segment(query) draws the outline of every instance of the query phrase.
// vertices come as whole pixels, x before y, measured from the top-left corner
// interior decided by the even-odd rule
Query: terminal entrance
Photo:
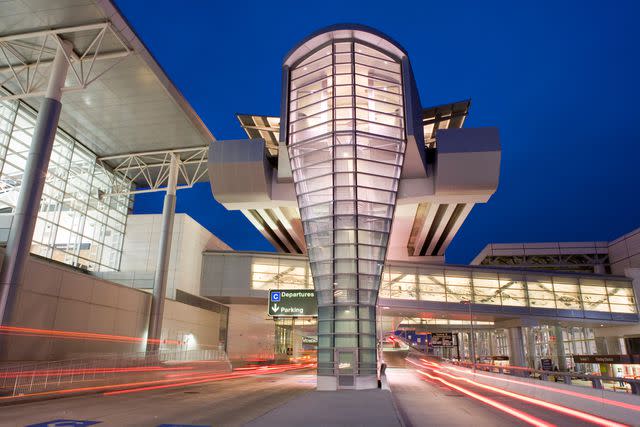
[[[356,351],[351,349],[335,349],[335,359],[338,365],[338,389],[352,389],[355,385],[355,376],[357,372],[357,368],[356,364],[357,358]]]

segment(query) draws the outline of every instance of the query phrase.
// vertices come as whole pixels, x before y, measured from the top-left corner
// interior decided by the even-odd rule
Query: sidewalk
[[[368,390],[358,391],[346,390],[344,391],[314,391],[292,400],[283,405],[248,423],[246,427],[270,427],[274,426],[303,427],[338,426],[397,427],[403,426],[393,403],[391,393],[385,390]]]

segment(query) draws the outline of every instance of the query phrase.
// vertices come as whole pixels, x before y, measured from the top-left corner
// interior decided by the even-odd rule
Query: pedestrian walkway
[[[369,390],[359,391],[345,390],[343,391],[316,391],[305,394],[288,402],[283,405],[248,423],[246,427],[270,427],[280,425],[291,427],[348,426],[387,427],[399,427],[403,425],[394,405],[390,391],[381,390]]]

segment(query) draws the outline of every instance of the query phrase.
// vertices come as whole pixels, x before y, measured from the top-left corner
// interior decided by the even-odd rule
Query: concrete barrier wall
[[[28,261],[24,282],[18,292],[16,303],[12,317],[12,326],[16,326],[49,330],[56,330],[130,336],[142,338],[146,335],[151,295],[144,292],[102,280],[59,264],[32,257]],[[85,339],[66,339],[43,337],[22,337],[10,336],[8,340],[6,360],[60,360],[87,353],[131,352],[144,350],[144,343],[126,343],[111,341],[89,341]]]
[[[24,283],[18,291],[11,326],[49,330],[85,332],[141,338],[139,342],[121,342],[113,340],[64,339],[47,336],[4,336],[0,360],[13,361],[61,360],[101,353],[126,353],[144,351],[152,295],[146,292],[110,282],[57,263],[31,256],[28,262]],[[206,344],[208,348],[217,347],[221,314],[168,299],[165,306],[165,319],[163,327],[163,338],[183,341],[188,337],[188,342],[179,349],[194,349],[199,344]]]
[[[640,396],[629,394],[552,382],[529,378],[523,378],[494,373],[480,371],[475,374],[469,369],[444,365],[447,372],[454,375],[471,379],[480,383],[493,386],[508,391],[532,397],[596,415],[609,419],[633,425],[639,425],[640,419],[640,412],[616,406],[602,399],[640,406]],[[571,393],[577,393],[588,396],[590,398],[581,398]],[[561,391],[570,392],[565,394]]]
[[[229,312],[228,337],[227,351],[230,359],[243,359],[249,357],[273,357],[275,338],[275,322],[267,316],[267,308],[266,304],[255,305],[245,304],[231,304]]]
[[[186,343],[180,348],[185,349],[205,348],[203,349],[217,349],[219,341],[220,321],[220,314],[172,300],[166,300],[163,322],[163,330],[162,337],[167,339],[182,341]]]

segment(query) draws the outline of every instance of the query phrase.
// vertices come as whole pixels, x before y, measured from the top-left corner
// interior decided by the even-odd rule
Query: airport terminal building
[[[636,293],[640,288],[640,229],[611,242],[489,244],[470,265],[447,265],[445,251],[476,203],[488,203],[499,184],[500,144],[497,128],[463,128],[471,106],[469,99],[431,107],[421,102],[408,54],[397,42],[369,27],[341,24],[314,33],[295,46],[283,59],[280,116],[238,114],[248,139],[216,141],[110,0],[93,0],[83,9],[55,1],[61,14],[44,7],[0,11],[0,20],[8,30],[0,32],[0,130],[0,241],[5,242],[0,280],[0,310],[3,332],[20,331],[0,342],[1,358],[20,361],[33,354],[50,361],[88,353],[143,351],[151,342],[159,349],[220,349],[234,359],[318,358],[318,389],[376,388],[382,338],[394,333],[432,353],[453,358],[502,361],[513,365],[536,367],[546,358],[561,369],[592,370],[611,369],[573,356],[640,354],[640,329]],[[274,253],[236,252],[186,215],[174,213],[179,190],[209,180],[213,195],[226,209],[239,211],[276,248]],[[318,316],[268,316],[269,290],[315,290]],[[130,215],[137,193],[165,191],[162,215]],[[51,331],[133,338],[95,342],[56,338]],[[435,348],[430,341],[434,332],[450,332],[456,336],[456,348]],[[640,366],[621,359],[624,370],[640,376]]]

